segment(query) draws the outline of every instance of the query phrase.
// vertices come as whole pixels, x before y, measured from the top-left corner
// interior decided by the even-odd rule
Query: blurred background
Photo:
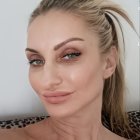
[[[33,90],[30,85],[28,79],[28,68],[29,66],[25,56],[26,41],[27,35],[27,27],[30,14],[40,1],[41,0],[6,0],[0,0],[0,11],[0,120],[3,120],[15,118],[20,118],[32,116],[39,116],[47,114],[43,106],[38,97]],[[126,99],[126,105],[127,111],[136,110],[140,110],[140,92],[139,88],[140,68],[140,62],[139,58],[140,48],[138,41],[138,38],[134,31],[125,23],[127,22],[122,21],[124,27],[126,47],[126,54],[125,58],[126,58],[125,66],[127,86]],[[122,5],[122,6],[128,13],[133,21],[138,32],[139,32],[140,21],[139,16],[140,18],[140,9],[139,0],[112,0],[114,1]]]

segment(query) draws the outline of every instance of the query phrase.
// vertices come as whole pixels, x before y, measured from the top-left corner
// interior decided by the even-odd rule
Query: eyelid
[[[76,49],[74,50],[78,49],[82,49],[83,47],[83,45],[76,44],[70,43],[72,44],[65,44],[64,47],[60,48],[60,50],[64,51],[62,50],[72,49]]]
[[[70,47],[70,46],[62,50],[60,54],[63,55],[67,53],[80,52],[81,52],[78,48],[74,47]]]
[[[43,57],[36,53],[32,53],[32,52],[30,52],[26,54],[27,55],[28,63],[30,66],[37,67],[37,66],[41,66],[44,63],[44,60]],[[40,64],[34,64],[40,61],[41,62]],[[42,64],[41,63],[42,63]]]
[[[27,53],[27,57],[29,60],[32,59],[42,59],[43,57],[36,53]]]
[[[71,63],[79,60],[80,55],[81,57],[81,52],[77,51],[78,52],[65,53],[61,56],[58,58],[58,62],[65,63]],[[78,55],[77,56],[77,54],[78,54]]]
[[[45,61],[40,59],[35,59],[31,60],[28,62],[31,67],[40,67],[45,64]],[[38,64],[38,62],[39,62],[39,63]]]

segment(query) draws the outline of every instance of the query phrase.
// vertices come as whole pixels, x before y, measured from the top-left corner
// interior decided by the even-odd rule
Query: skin
[[[104,82],[105,79],[112,75],[116,67],[116,61],[117,53],[115,47],[112,47],[106,55],[102,55],[100,52],[99,45],[100,40],[97,34],[90,30],[84,20],[71,14],[60,11],[51,10],[44,15],[38,16],[30,25],[28,29],[28,37],[26,53],[28,59],[30,63],[29,78],[31,85],[36,92],[43,103],[48,113],[51,117],[45,120],[40,122],[33,125],[28,126],[22,129],[26,137],[31,140],[91,140],[124,140],[124,139],[111,132],[104,127],[101,122],[101,118],[102,98]],[[63,102],[57,103],[50,103],[46,101],[43,95],[48,93],[52,93],[58,91],[63,91],[72,93],[68,99]],[[77,53],[77,55],[70,54],[72,53]]]

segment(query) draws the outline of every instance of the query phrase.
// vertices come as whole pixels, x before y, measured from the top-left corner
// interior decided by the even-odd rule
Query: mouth
[[[70,93],[66,92],[57,92],[53,93],[50,93],[43,95],[46,102],[50,103],[51,104],[58,104],[64,102],[70,98],[72,94],[73,93],[68,92]]]

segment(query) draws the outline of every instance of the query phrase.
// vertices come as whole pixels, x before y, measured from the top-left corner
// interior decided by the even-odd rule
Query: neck
[[[64,121],[58,120],[51,118],[50,119],[49,125],[51,126],[51,127],[54,133],[55,132],[57,135],[57,139],[58,137],[62,140],[64,139],[64,140],[68,139],[66,140],[86,140],[84,139],[89,140],[99,140],[99,135],[102,129],[102,124],[99,122],[92,121],[94,122],[92,123],[86,123],[88,124],[77,122],[78,121],[72,123],[68,121]]]
[[[53,132],[55,132],[58,140],[59,137],[61,140],[65,139],[70,140],[101,140],[101,133],[104,127],[103,126],[101,122],[101,112],[99,108],[98,111],[96,107],[96,112],[93,110],[95,110],[92,106],[93,111],[89,113],[90,112],[86,112],[80,111],[82,112],[68,117],[59,118],[51,117],[49,118],[48,123]]]

